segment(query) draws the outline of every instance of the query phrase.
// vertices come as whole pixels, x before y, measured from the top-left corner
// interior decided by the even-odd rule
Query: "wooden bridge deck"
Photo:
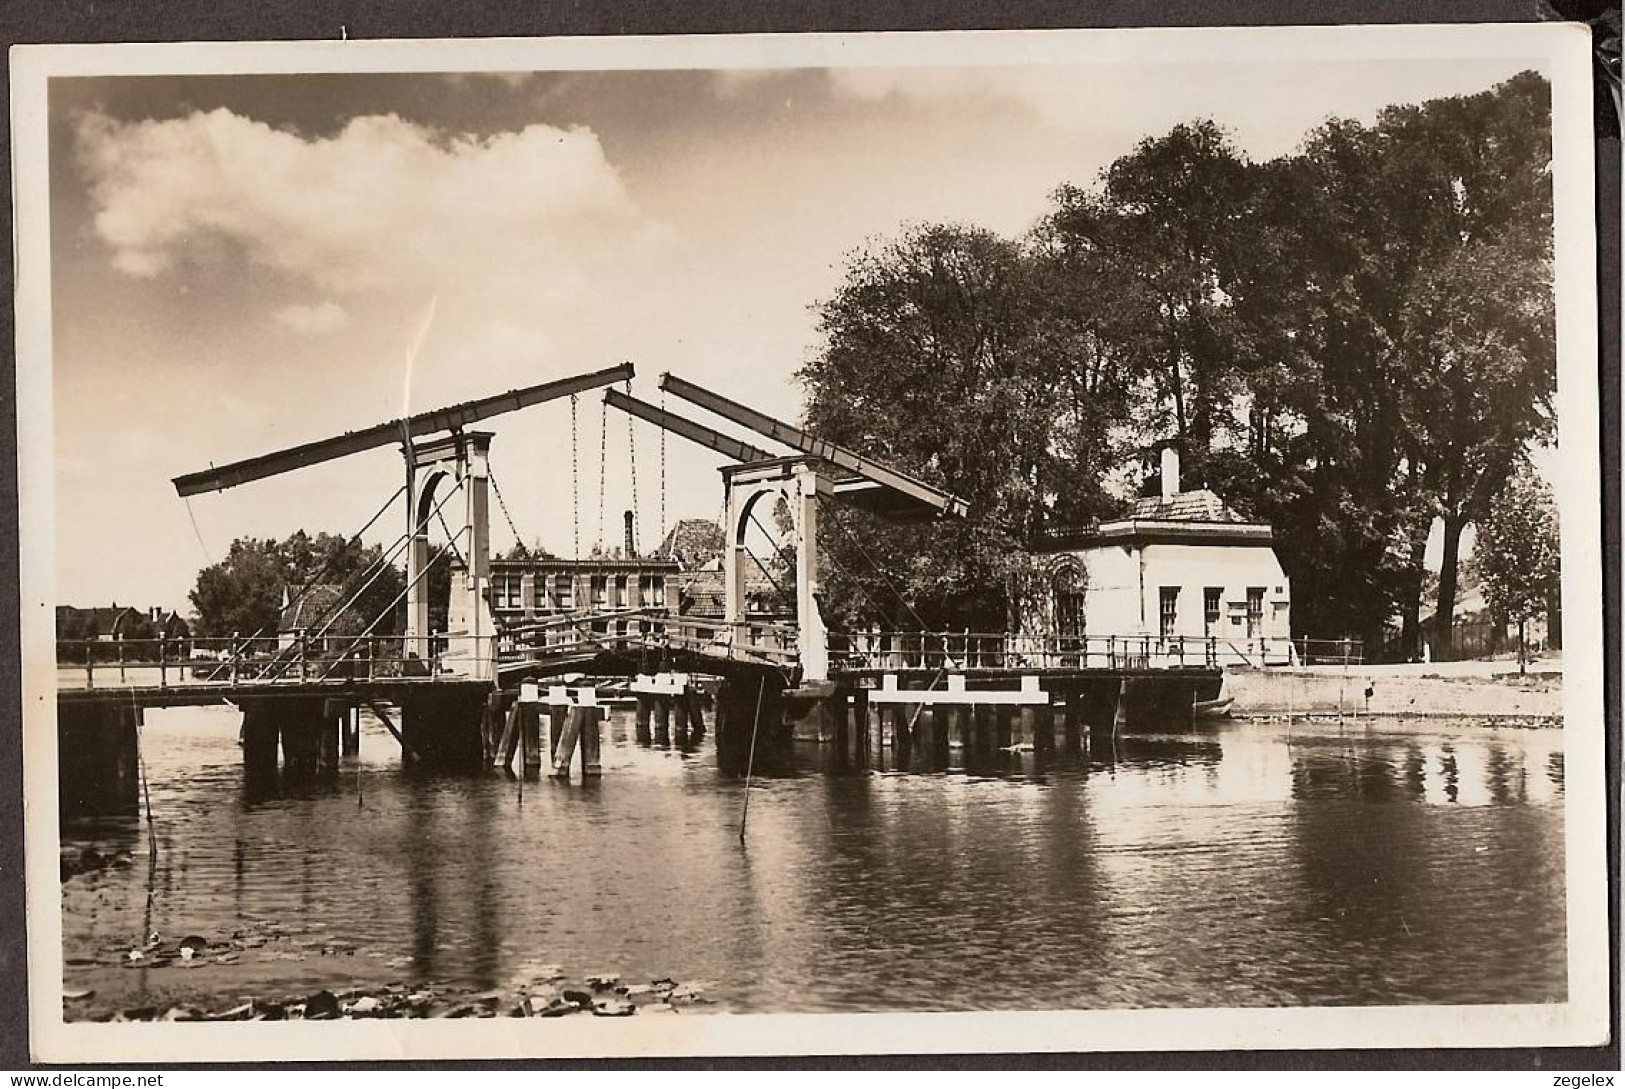
[[[105,703],[151,708],[214,705],[272,698],[307,698],[319,697],[396,703],[411,694],[432,691],[488,691],[492,683],[451,675],[433,677],[353,679],[255,681],[175,684],[115,685],[82,688],[58,687],[58,705]]]
[[[444,637],[455,648],[427,663],[403,652],[400,639],[356,641],[340,657],[319,654],[320,640],[233,640],[204,660],[182,656],[180,646],[169,644],[59,644],[59,655],[78,653],[58,666],[59,702],[119,702],[148,707],[199,705],[287,696],[327,696],[388,701],[436,687],[517,687],[523,680],[545,680],[573,674],[610,677],[661,671],[685,672],[726,678],[778,673],[788,686],[801,680],[795,625],[757,621],[733,624],[642,609],[542,617],[474,641],[457,633]],[[956,685],[974,690],[1008,686],[1036,676],[1049,686],[1082,679],[1216,678],[1222,674],[1220,659],[1226,645],[1214,639],[908,632],[832,634],[829,641],[829,679],[837,684],[871,688],[889,676],[904,688],[931,687],[952,676]]]

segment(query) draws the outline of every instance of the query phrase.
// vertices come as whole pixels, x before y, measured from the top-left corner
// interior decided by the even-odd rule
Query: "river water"
[[[616,713],[607,724],[599,784],[408,773],[383,726],[364,719],[362,752],[335,781],[256,798],[244,792],[235,713],[220,707],[149,712],[142,737],[159,858],[149,870],[145,829],[136,819],[68,825],[64,847],[134,855],[136,864],[75,875],[64,882],[65,987],[96,992],[78,1016],[180,1000],[218,1009],[247,997],[396,982],[492,989],[510,986],[540,962],[637,979],[703,980],[720,1008],[749,1012],[1548,1002],[1565,999],[1562,732],[1429,723],[1294,724],[1236,721],[1123,739],[1111,759],[1004,755],[929,772],[836,769],[829,749],[806,744],[753,785],[745,844],[738,837],[745,784],[718,772],[710,735],[690,750],[637,745],[629,716]],[[147,934],[216,936],[269,931],[279,939],[225,964],[134,969],[113,964]]]

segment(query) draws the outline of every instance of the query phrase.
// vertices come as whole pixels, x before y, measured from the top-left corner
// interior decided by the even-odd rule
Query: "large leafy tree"
[[[1485,516],[1478,522],[1474,558],[1492,615],[1510,619],[1518,624],[1520,667],[1524,663],[1528,621],[1545,613],[1558,588],[1560,559],[1557,514],[1549,487],[1524,464],[1492,496]]]
[[[1255,172],[1212,121],[1178,125],[1165,136],[1143,141],[1134,151],[1110,165],[1093,191],[1065,185],[1056,192],[1056,209],[1037,230],[1039,239],[1054,238],[1081,290],[1054,297],[1072,321],[1103,342],[1135,392],[1142,425],[1182,440],[1192,476],[1201,477],[1210,453],[1236,429],[1230,403],[1258,354],[1249,350],[1241,312],[1249,297],[1256,235],[1252,207],[1257,187]]]
[[[1487,515],[1489,502],[1530,443],[1549,439],[1554,423],[1551,400],[1555,390],[1555,326],[1551,284],[1550,103],[1547,81],[1531,71],[1479,95],[1454,97],[1385,111],[1377,124],[1405,181],[1399,192],[1423,211],[1411,234],[1419,252],[1410,295],[1402,309],[1397,343],[1412,376],[1411,451],[1423,472],[1424,499],[1443,525],[1443,550],[1438,587],[1439,650],[1448,655],[1462,530]]]
[[[1332,120],[1311,134],[1296,155],[1249,164],[1211,122],[1191,122],[1140,144],[1089,187],[1061,186],[1052,210],[1021,243],[965,227],[921,226],[852,256],[840,290],[819,308],[823,345],[804,371],[812,429],[894,463],[972,500],[973,524],[891,528],[844,512],[829,519],[829,606],[837,623],[871,619],[978,626],[1003,622],[1034,575],[1018,550],[1055,523],[1083,524],[1118,511],[1107,477],[1139,445],[1175,435],[1183,440],[1187,484],[1206,484],[1277,529],[1278,550],[1295,587],[1294,627],[1300,635],[1360,635],[1375,646],[1397,613],[1409,648],[1416,646],[1429,537],[1443,524],[1445,561],[1437,585],[1440,616],[1453,611],[1459,543],[1528,444],[1550,434],[1554,359],[1549,273],[1550,214],[1548,88],[1531,72],[1487,92],[1385,110],[1374,125]]]
[[[1460,540],[1526,445],[1549,435],[1554,365],[1549,270],[1550,204],[1546,83],[1530,72],[1487,92],[1385,110],[1374,127],[1334,120],[1313,133],[1296,157],[1263,166],[1253,230],[1286,241],[1250,269],[1255,287],[1272,282],[1273,311],[1244,320],[1246,343],[1267,348],[1279,363],[1250,371],[1243,401],[1276,427],[1254,429],[1247,455],[1208,473],[1232,498],[1274,524],[1295,592],[1294,625],[1312,634],[1361,634],[1374,645],[1392,615],[1401,616],[1402,651],[1416,651],[1428,537],[1441,524],[1445,546],[1437,587],[1439,616],[1453,609]]]
[[[190,598],[198,617],[198,635],[212,637],[276,634],[285,592],[296,599],[311,584],[338,587],[337,606],[351,601],[354,615],[368,620],[382,617],[374,632],[385,635],[398,631],[403,613],[396,601],[404,587],[404,577],[396,567],[383,563],[382,549],[323,532],[312,537],[301,529],[284,540],[240,538],[233,541],[224,560],[201,570]]]
[[[1001,628],[1010,620],[1012,586],[1027,565],[1020,546],[1042,521],[1049,506],[1098,492],[1097,470],[1067,438],[1084,426],[1076,416],[1079,399],[1061,394],[1071,363],[1055,342],[1049,313],[1032,258],[1021,245],[986,231],[952,226],[925,226],[851,255],[844,282],[818,310],[822,347],[800,373],[808,392],[806,420],[813,432],[888,462],[968,500],[972,520],[905,527],[831,507],[822,544],[832,561],[825,577],[826,611],[833,623]]]

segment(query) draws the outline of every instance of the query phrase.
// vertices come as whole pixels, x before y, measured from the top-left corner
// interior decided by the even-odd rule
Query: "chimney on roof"
[[[1167,443],[1161,449],[1161,463],[1160,467],[1161,487],[1161,497],[1164,502],[1171,501],[1180,491],[1180,470],[1178,449],[1174,443]]]
[[[634,557],[636,553],[634,545],[634,512],[627,509],[624,513],[625,554],[629,558]]]

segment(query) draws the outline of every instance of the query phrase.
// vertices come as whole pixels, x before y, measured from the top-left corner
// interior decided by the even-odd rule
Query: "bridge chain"
[[[578,560],[581,558],[580,542],[580,481],[578,423],[578,397],[573,393],[570,398],[572,478],[573,528],[573,557]]]
[[[627,413],[629,465],[631,497],[631,507],[633,515],[631,539],[628,543],[634,556],[638,551],[640,522],[640,515],[637,490],[637,463],[634,419],[631,413]],[[631,380],[627,379],[624,384],[626,396],[631,397]]]
[[[487,476],[500,509],[517,545],[524,549],[524,543],[504,498],[495,474],[487,466]]]

